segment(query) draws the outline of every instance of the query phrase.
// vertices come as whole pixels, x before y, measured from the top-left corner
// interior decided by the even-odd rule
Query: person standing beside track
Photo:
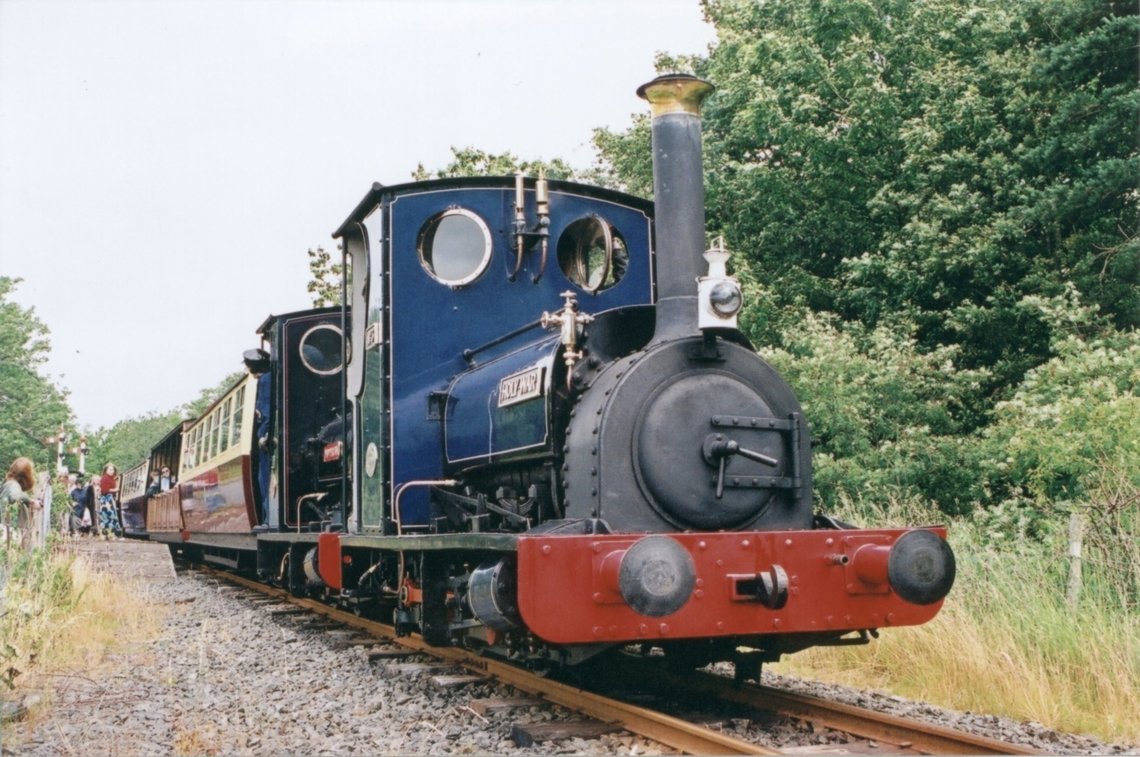
[[[119,489],[117,470],[115,464],[109,463],[104,467],[100,482],[99,514],[98,531],[105,539],[118,538],[122,534],[117,509],[117,496]]]
[[[89,519],[93,513],[93,508],[90,503],[94,498],[94,493],[92,487],[86,483],[84,474],[77,474],[75,485],[69,495],[73,503],[69,521],[69,531],[72,535],[81,533],[86,534],[90,533],[91,526],[84,523],[85,514]]]
[[[85,490],[85,496],[84,503],[87,510],[90,523],[89,533],[93,536],[98,536],[98,478],[93,476],[88,480],[88,484]]]
[[[0,488],[0,506],[3,510],[5,525],[11,527],[11,507],[14,503],[19,508],[16,520],[21,536],[21,547],[28,548],[32,543],[32,532],[36,525],[35,514],[40,508],[40,503],[28,493],[35,486],[35,474],[33,462],[27,457],[19,457],[12,463]]]

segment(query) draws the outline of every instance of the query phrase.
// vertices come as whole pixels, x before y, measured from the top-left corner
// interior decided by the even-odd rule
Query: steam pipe
[[[650,103],[652,114],[652,145],[655,203],[655,231],[657,283],[657,319],[654,339],[658,340],[698,333],[697,278],[704,275],[702,254],[705,249],[705,226],[700,114],[701,101],[713,90],[713,84],[689,75],[667,73],[638,88],[637,94]]]

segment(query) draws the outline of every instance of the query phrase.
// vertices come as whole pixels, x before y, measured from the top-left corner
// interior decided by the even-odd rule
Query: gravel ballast
[[[114,667],[41,678],[41,692],[23,692],[30,711],[25,720],[3,723],[3,753],[26,755],[156,755],[599,754],[652,754],[672,751],[622,732],[591,739],[573,738],[518,747],[510,736],[515,723],[580,718],[560,708],[538,705],[482,715],[470,707],[472,700],[515,697],[519,694],[500,684],[480,682],[456,688],[440,688],[427,674],[413,675],[389,661],[368,661],[369,645],[347,644],[347,633],[308,629],[295,615],[273,613],[269,607],[236,596],[201,574],[182,573],[178,579],[147,585],[147,599],[169,609],[163,633],[150,643],[116,653]],[[1026,744],[1050,754],[1135,754],[1138,750],[1000,718],[948,711],[895,697],[766,674],[764,683],[907,716],[915,715],[951,727]],[[802,746],[821,742],[792,723],[758,719],[734,718],[723,723],[726,729],[772,746]]]

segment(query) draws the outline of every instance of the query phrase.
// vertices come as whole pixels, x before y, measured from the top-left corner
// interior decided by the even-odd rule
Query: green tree
[[[427,170],[421,162],[412,174],[412,178],[417,181],[446,178],[482,176],[499,176],[510,175],[520,172],[528,176],[537,176],[541,172],[551,179],[576,180],[576,171],[562,160],[557,158],[550,161],[539,159],[524,161],[509,152],[498,154],[489,153],[472,147],[460,148],[452,147],[453,160],[446,166],[434,172]]]
[[[965,436],[960,409],[975,402],[986,377],[985,371],[960,369],[955,366],[956,347],[945,347],[932,351],[919,350],[911,334],[881,326],[871,329],[803,309],[795,319],[796,326],[785,331],[782,347],[762,351],[796,390],[811,428],[815,492],[827,512],[844,503],[882,507],[894,502],[926,499],[951,515],[968,512],[983,495],[983,479],[977,475],[977,446]]]
[[[214,386],[201,390],[198,397],[194,400],[183,405],[180,409],[183,418],[194,419],[204,414],[209,407],[219,399],[231,388],[247,376],[247,371],[243,369],[229,374]]]
[[[1140,496],[1140,331],[1114,332],[1095,327],[1099,317],[1091,308],[1079,306],[1072,290],[1064,296],[1028,299],[1025,306],[1037,308],[1045,319],[1055,325],[1054,358],[1028,372],[1012,398],[996,405],[995,422],[988,432],[990,446],[1011,494],[1028,494],[1038,502],[1068,503],[1088,500],[1110,473],[1122,473],[1117,482],[1125,481]]]
[[[89,472],[96,472],[108,463],[114,463],[121,473],[148,457],[153,446],[182,421],[182,413],[176,409],[163,414],[150,413],[140,417],[123,419],[108,429],[100,429],[89,434],[88,441],[92,451],[88,459],[92,464],[88,466]]]
[[[342,281],[351,287],[351,270],[349,265],[347,280],[345,280],[346,262],[333,262],[331,254],[319,246],[307,251],[311,276],[307,289],[312,298],[312,303],[314,308],[341,304]]]
[[[1134,4],[1101,0],[933,0],[919,4],[901,0],[706,0],[703,7],[719,38],[707,57],[682,62],[719,87],[704,108],[707,216],[710,233],[723,233],[733,248],[746,253],[780,305],[803,305],[816,312],[830,311],[870,327],[913,324],[920,351],[958,344],[960,366],[989,368],[988,395],[1008,396],[1025,371],[1051,357],[1051,327],[1037,312],[1020,304],[1025,297],[1058,295],[1071,280],[1084,301],[1098,305],[1119,328],[1140,325],[1140,248],[1137,243],[1140,97],[1136,68],[1139,21]],[[596,132],[602,168],[617,183],[643,192],[648,184],[648,127],[640,116],[626,133]],[[980,421],[989,405],[964,409]]]
[[[36,316],[33,308],[25,309],[8,298],[21,280],[0,276],[0,465],[5,471],[12,460],[20,456],[30,457],[37,465],[37,469],[53,471],[55,466],[55,448],[48,446],[45,440],[56,435],[68,422],[71,414],[66,394],[38,373],[50,350],[49,331]]]

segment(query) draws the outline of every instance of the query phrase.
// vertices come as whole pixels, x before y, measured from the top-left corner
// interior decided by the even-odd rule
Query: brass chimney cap
[[[687,74],[664,74],[638,88],[637,95],[650,103],[653,118],[671,113],[687,113],[699,116],[701,104],[705,96],[715,89],[714,85],[706,81]]]

